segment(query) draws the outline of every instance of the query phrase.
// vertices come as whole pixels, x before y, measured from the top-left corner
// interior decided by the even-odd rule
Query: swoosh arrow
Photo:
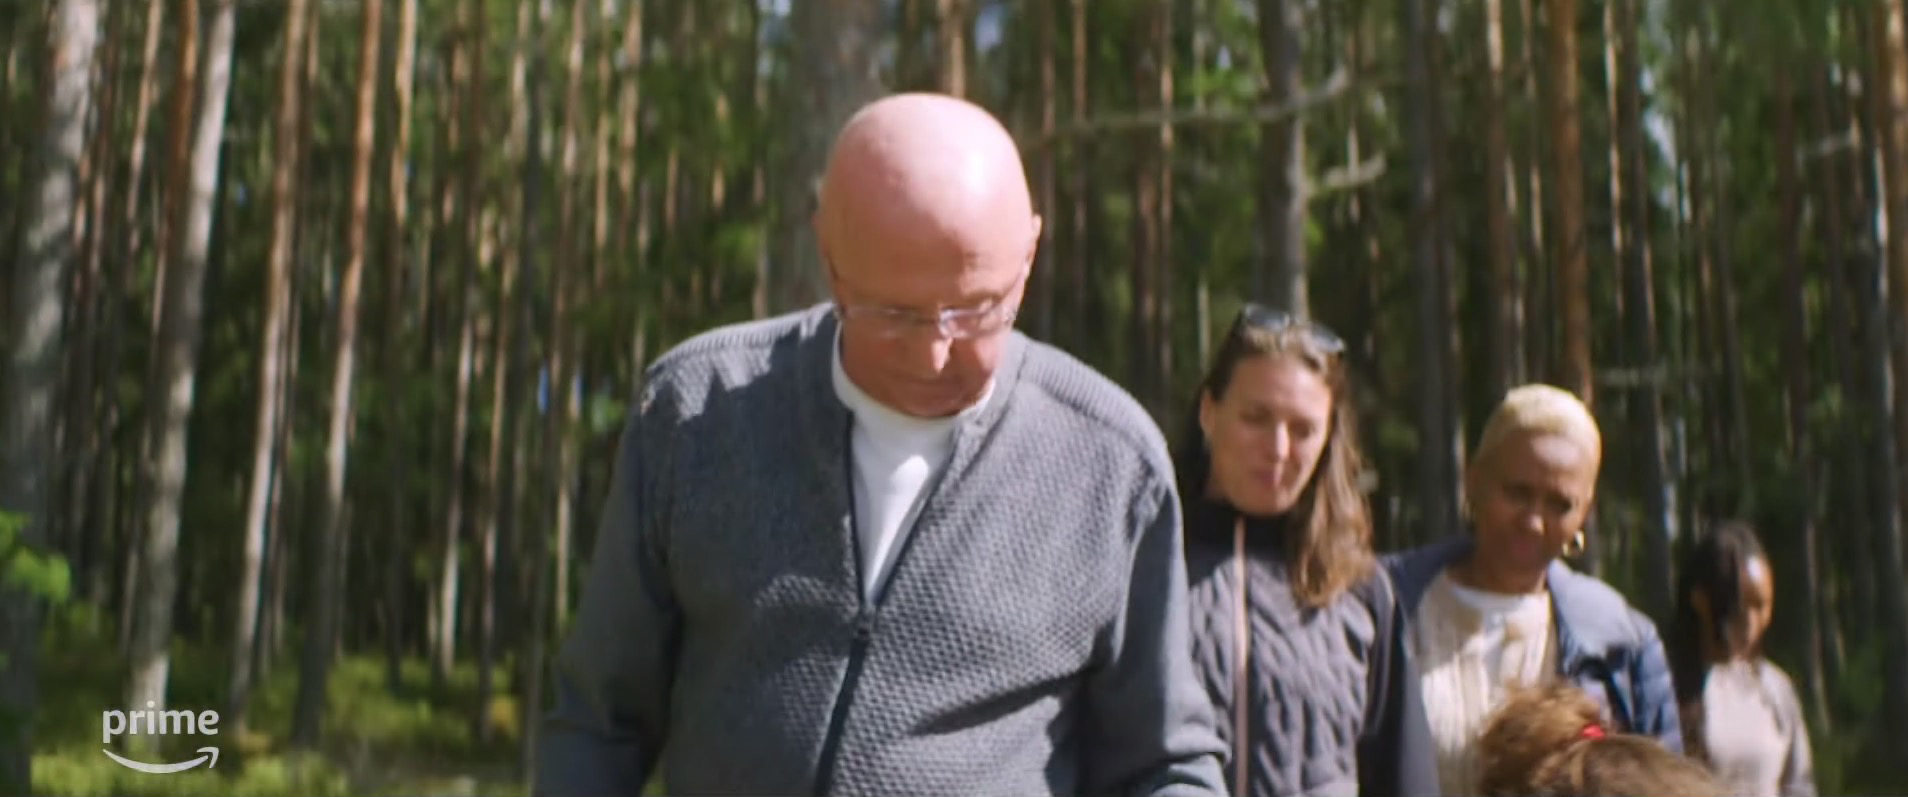
[[[152,774],[170,774],[193,768],[208,761],[207,769],[215,767],[220,752],[218,747],[202,747],[196,751],[208,754],[189,761],[166,764],[151,764],[124,758],[103,747],[102,752],[115,761],[131,769]]]

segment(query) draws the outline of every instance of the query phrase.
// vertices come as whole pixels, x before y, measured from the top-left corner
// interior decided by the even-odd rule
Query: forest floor
[[[155,753],[135,756],[116,738],[115,752],[149,762],[191,761],[208,742],[222,750],[215,766],[159,776],[127,769],[101,754],[103,712],[124,706],[129,664],[106,624],[68,615],[52,622],[42,645],[41,703],[36,730],[33,793],[53,797],[170,797],[174,795],[246,795],[250,797],[361,795],[501,797],[527,794],[519,763],[522,715],[510,686],[510,662],[497,663],[495,695],[485,713],[490,739],[477,741],[472,723],[478,707],[475,664],[461,663],[441,687],[433,687],[425,661],[404,660],[396,691],[387,683],[384,660],[374,654],[344,657],[330,675],[325,736],[317,752],[297,753],[288,749],[298,676],[295,644],[255,690],[246,730],[222,718],[218,736],[166,735]],[[1908,775],[1878,716],[1812,735],[1817,782],[1822,794],[1908,794]],[[168,697],[171,709],[221,709],[229,670],[226,650],[179,644],[173,650]],[[1851,694],[1839,696],[1843,705],[1872,706],[1881,704],[1878,655],[1857,657]]]
[[[293,753],[288,744],[298,679],[295,644],[254,692],[246,730],[221,718],[217,736],[166,735],[157,753],[132,755],[115,739],[115,752],[148,762],[191,761],[208,742],[222,749],[214,769],[198,768],[162,776],[127,769],[102,754],[103,711],[126,708],[127,663],[107,629],[105,636],[74,627],[52,628],[42,647],[41,705],[36,730],[33,794],[73,797],[119,795],[447,795],[520,795],[528,792],[519,771],[521,718],[509,687],[508,669],[499,662],[495,694],[486,716],[493,730],[486,742],[475,739],[476,677],[474,664],[460,665],[440,690],[432,687],[425,662],[406,660],[396,692],[387,685],[383,659],[373,655],[340,659],[330,674],[325,738],[315,753]],[[229,667],[226,652],[175,645],[167,700],[173,709],[221,709]]]

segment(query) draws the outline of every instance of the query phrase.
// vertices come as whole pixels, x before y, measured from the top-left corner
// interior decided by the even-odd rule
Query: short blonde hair
[[[1548,384],[1528,384],[1511,389],[1488,418],[1470,461],[1473,468],[1487,461],[1506,442],[1520,435],[1560,435],[1578,444],[1600,463],[1602,454],[1600,430],[1590,410],[1572,393]]]

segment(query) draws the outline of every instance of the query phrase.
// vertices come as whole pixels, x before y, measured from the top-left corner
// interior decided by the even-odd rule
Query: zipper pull
[[[871,640],[876,624],[876,615],[874,611],[864,609],[857,614],[855,625],[854,637],[857,642],[865,643]]]

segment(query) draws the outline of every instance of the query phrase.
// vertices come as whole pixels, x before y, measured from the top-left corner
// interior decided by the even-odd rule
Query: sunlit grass
[[[368,795],[518,795],[527,791],[517,773],[522,715],[511,689],[509,663],[501,660],[493,672],[496,695],[484,712],[492,731],[486,743],[476,739],[476,670],[469,662],[456,667],[441,689],[434,689],[424,661],[404,661],[397,691],[389,689],[383,660],[374,656],[353,656],[337,661],[330,673],[324,738],[316,753],[292,752],[289,741],[298,677],[295,646],[255,690],[245,727],[222,716],[217,737],[170,736],[142,760],[185,761],[209,743],[222,749],[216,768],[154,776],[125,768],[102,755],[101,714],[110,709],[125,709],[127,665],[115,642],[95,624],[55,622],[44,644],[41,708],[37,715],[33,792],[45,795]],[[168,699],[172,708],[223,709],[227,652],[179,644],[173,652]]]

